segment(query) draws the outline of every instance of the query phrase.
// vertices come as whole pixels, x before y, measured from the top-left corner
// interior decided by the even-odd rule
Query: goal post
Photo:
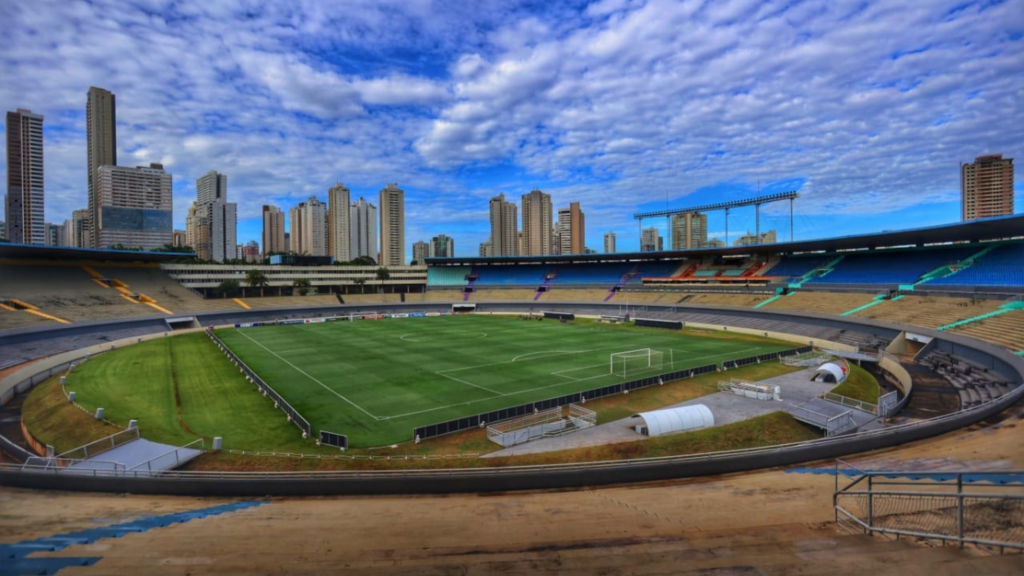
[[[610,374],[625,377],[650,370],[663,368],[663,352],[649,348],[610,353],[609,366]]]

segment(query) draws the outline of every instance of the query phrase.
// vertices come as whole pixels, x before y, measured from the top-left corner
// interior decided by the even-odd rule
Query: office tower
[[[236,258],[237,232],[237,204],[227,202],[228,188],[227,176],[214,171],[209,171],[197,180],[196,186],[197,194],[197,212],[199,220],[197,224],[200,228],[198,245],[193,246],[199,259],[220,262]]]
[[[553,216],[551,199],[550,195],[536,189],[522,196],[522,231],[523,239],[521,255],[546,255],[551,253],[552,241]]]
[[[414,264],[421,265],[425,264],[425,260],[429,256],[430,246],[427,242],[422,241],[418,241],[412,244],[412,259]]]
[[[491,233],[489,241],[491,246],[492,256],[513,256],[518,255],[518,227],[517,208],[515,204],[505,201],[505,195],[502,193],[490,200],[490,227]]]
[[[197,258],[200,258],[197,247],[208,242],[208,238],[203,237],[203,232],[209,232],[209,228],[201,226],[201,213],[197,202],[194,201],[188,209],[185,221],[185,242],[186,246],[191,247],[196,253]]]
[[[72,219],[67,219],[64,224],[67,246],[77,248],[82,248],[86,247],[84,242],[85,238],[85,228],[88,221],[88,209],[73,210]]]
[[[616,253],[616,233],[611,231],[604,234],[604,253]]]
[[[641,252],[659,251],[663,250],[663,240],[657,228],[653,227],[642,229],[641,240]]]
[[[178,230],[176,229],[172,231],[172,238],[171,242],[172,246],[181,247],[187,246],[186,234],[186,230]]]
[[[404,254],[405,245],[404,222],[404,191],[398,188],[398,184],[388,184],[380,191],[379,198],[380,234],[380,259],[378,263],[384,266],[403,266],[405,261]]]
[[[172,175],[164,171],[161,164],[152,163],[147,167],[132,168],[107,165],[98,167],[94,194],[96,202],[95,211],[90,213],[90,221],[93,230],[95,247],[104,250],[116,244],[131,248],[155,249],[171,242],[172,229]]]
[[[360,197],[358,201],[350,205],[350,248],[351,254],[350,259],[354,260],[359,257],[370,257],[376,260],[377,256],[377,208]]]
[[[558,217],[560,232],[560,254],[580,254],[584,253],[585,247],[585,217],[577,202],[572,202],[568,208],[558,210]]]
[[[291,236],[290,232],[285,232],[285,238],[284,242],[285,248],[285,252],[291,252]]]
[[[86,240],[89,247],[95,248],[99,247],[99,237],[98,224],[101,202],[98,192],[97,171],[100,166],[113,166],[117,165],[116,142],[116,108],[115,95],[107,90],[91,86],[87,95],[86,113],[88,205],[89,217],[87,225]]]
[[[43,245],[47,243],[44,215],[44,168],[43,145],[43,116],[21,108],[14,112],[6,112],[7,156],[6,232],[8,241],[14,243]]]
[[[54,247],[67,246],[63,224],[45,223],[44,226],[44,230],[45,245]]]
[[[481,257],[490,257],[494,256],[493,247],[491,241],[486,241],[479,244],[478,255]]]
[[[290,211],[290,223],[292,251],[300,255],[327,256],[327,239],[326,220],[327,206],[318,200],[315,196],[311,196],[307,201],[301,203]]]
[[[672,246],[673,250],[694,249],[703,247],[707,241],[707,215],[700,213],[685,213],[672,216],[671,222],[672,232]]]
[[[345,262],[351,259],[351,238],[350,225],[351,221],[350,206],[350,190],[341,183],[337,183],[328,190],[328,255],[334,257],[335,261]]]
[[[963,221],[1014,214],[1014,170],[1012,158],[1003,158],[1001,153],[977,157],[974,164],[961,164],[961,196]]]
[[[455,256],[454,240],[443,233],[431,238],[428,257],[445,258],[451,258]]]
[[[776,242],[777,234],[775,230],[771,230],[760,234],[760,238],[749,231],[734,242],[733,246],[748,246],[762,244],[771,244]]]
[[[277,206],[263,205],[262,210],[263,226],[262,237],[263,257],[266,258],[275,253],[283,253],[288,251],[285,242],[285,214]]]

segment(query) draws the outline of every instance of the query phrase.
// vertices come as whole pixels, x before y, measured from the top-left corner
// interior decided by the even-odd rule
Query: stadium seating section
[[[831,271],[820,277],[811,279],[808,283],[821,284],[914,284],[925,274],[942,266],[956,263],[979,251],[975,246],[962,248],[950,248],[853,253],[845,255]]]
[[[436,267],[432,266],[428,268],[428,285],[435,286],[461,286],[466,284],[465,277],[471,272],[471,268],[467,266],[448,266]]]
[[[815,269],[825,265],[834,257],[832,256],[792,256],[784,258],[781,262],[761,273],[763,276],[785,278],[793,280],[798,279]]]
[[[963,325],[952,329],[953,332],[962,334],[1001,345],[1015,351],[1024,350],[1024,311],[1016,310],[1010,312]]]
[[[917,296],[908,295],[896,300],[889,300],[852,314],[857,317],[874,318],[899,323],[934,328],[990,312],[999,308],[1004,302],[1000,300],[983,300],[964,298]]]
[[[789,295],[778,298],[761,308],[768,310],[786,310],[821,313],[826,314],[839,314],[871,302],[874,298],[875,294],[857,293],[839,293],[798,291]]]
[[[553,285],[598,285],[610,287],[623,283],[639,285],[644,277],[664,277],[671,276],[681,267],[679,262],[645,263],[640,264],[626,263],[550,265],[502,265],[474,266],[471,271],[478,276],[473,285],[492,286],[539,286],[546,283]],[[428,269],[428,286],[447,286],[468,284],[463,278],[471,272],[468,267],[454,267],[443,272],[435,272],[433,268]]]
[[[968,266],[948,276],[929,280],[927,285],[970,286],[1024,286],[1024,244],[1017,243],[1000,246],[996,248]]]

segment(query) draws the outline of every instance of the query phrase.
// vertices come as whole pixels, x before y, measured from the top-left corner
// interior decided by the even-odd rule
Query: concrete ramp
[[[185,447],[162,444],[140,438],[65,467],[64,472],[92,473],[96,471],[104,471],[108,473],[123,473],[129,475],[160,472],[173,469],[203,453],[203,449],[192,447],[195,443]]]

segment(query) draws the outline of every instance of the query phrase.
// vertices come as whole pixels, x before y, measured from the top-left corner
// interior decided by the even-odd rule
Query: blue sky
[[[797,239],[955,222],[959,216],[959,162],[992,152],[1020,159],[1024,144],[1024,7],[1020,1],[717,1],[611,0],[588,2],[401,0],[298,1],[40,0],[0,3],[6,33],[0,39],[0,103],[5,109],[28,108],[45,116],[46,220],[61,221],[86,203],[84,104],[89,85],[104,86],[117,94],[119,164],[162,162],[175,177],[175,225],[181,228],[199,176],[212,169],[229,175],[229,198],[240,204],[239,240],[260,239],[259,206],[270,202],[287,208],[340,182],[374,202],[384,183],[397,182],[407,193],[407,244],[442,232],[454,237],[459,255],[474,254],[487,235],[487,199],[501,191],[516,199],[536,186],[552,195],[556,208],[578,200],[587,214],[587,244],[600,250],[604,231],[617,231],[620,251],[638,248],[636,211],[739,198],[761,191],[799,190],[794,226]],[[762,229],[776,228],[788,240],[787,206],[764,209]],[[752,209],[732,213],[729,230],[732,237],[754,227]],[[721,214],[711,214],[711,232],[725,232]],[[1024,192],[1018,177],[1018,204]]]

